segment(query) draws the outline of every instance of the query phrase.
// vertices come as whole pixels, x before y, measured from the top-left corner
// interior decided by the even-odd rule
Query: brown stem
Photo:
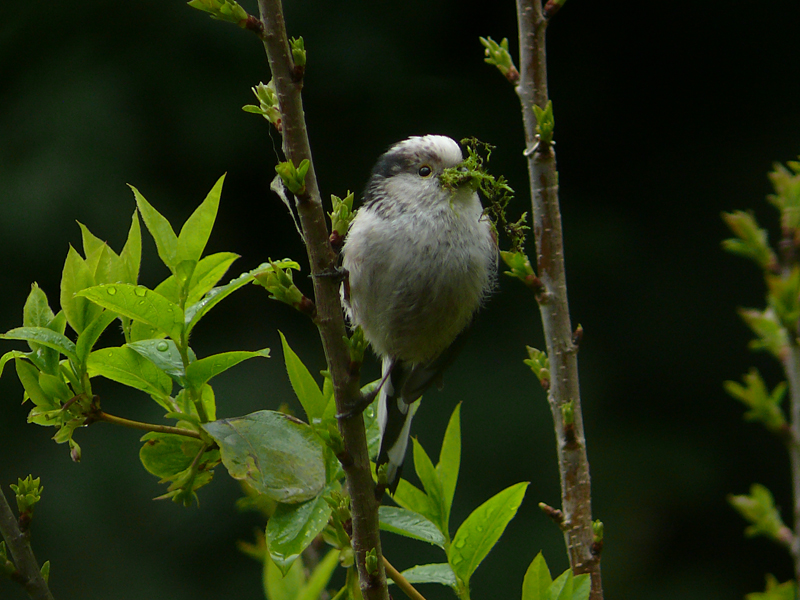
[[[146,431],[181,435],[198,439],[203,439],[201,435],[193,430],[171,426],[139,422],[116,416],[98,410],[91,413],[94,421],[102,421],[130,428]]]
[[[324,276],[335,263],[336,256],[329,242],[329,235],[315,173],[304,117],[301,93],[303,81],[294,66],[287,38],[281,0],[259,0],[259,8],[264,27],[263,40],[278,98],[283,130],[283,149],[287,159],[298,165],[306,158],[312,163],[305,179],[305,192],[295,199],[308,255],[313,281],[317,314],[315,322],[319,331],[333,385],[337,411],[341,414],[348,413],[348,407],[356,405],[360,396],[358,379],[349,375],[349,352],[344,340],[347,335],[338,290],[338,282],[333,278]],[[339,427],[349,459],[343,462],[351,504],[353,527],[352,539],[359,576],[359,585],[366,600],[389,600],[383,565],[378,524],[378,505],[374,493],[374,481],[371,473],[363,417],[359,415],[339,420]],[[365,565],[366,552],[374,549],[377,553],[379,567],[376,573],[370,574]]]
[[[551,145],[537,144],[536,119],[531,106],[545,107],[548,101],[545,42],[547,21],[542,12],[540,0],[517,0],[520,48],[520,81],[516,89],[521,101],[525,131],[537,256],[537,274],[546,292],[537,296],[543,325],[551,376],[548,398],[555,426],[562,495],[563,528],[571,566],[575,573],[589,573],[592,581],[591,600],[601,600],[603,596],[599,556],[592,552],[593,539],[590,480],[580,401],[577,362],[577,347],[574,343],[567,296],[555,155]],[[571,403],[574,416],[573,425],[567,428],[563,422],[562,407]]]
[[[412,586],[404,576],[394,568],[384,556],[383,559],[384,565],[387,575],[411,600],[425,600],[424,596]]]
[[[20,529],[16,519],[1,487],[0,490],[0,533],[5,541],[19,575],[13,578],[21,583],[32,600],[53,600],[52,594],[42,575],[38,564],[31,548],[29,533],[23,533]]]
[[[792,473],[793,497],[793,512],[794,530],[793,535],[787,537],[788,546],[794,563],[795,571],[795,581],[800,581],[800,348],[795,337],[790,333],[791,340],[788,346],[788,351],[783,362],[790,390],[790,422],[791,434],[788,448]]]

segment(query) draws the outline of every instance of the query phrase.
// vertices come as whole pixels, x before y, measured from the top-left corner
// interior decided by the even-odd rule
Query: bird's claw
[[[336,414],[336,418],[339,420],[348,419],[355,417],[363,413],[363,412],[374,400],[378,393],[378,389],[366,394],[361,394],[356,401],[344,407],[344,410]]]

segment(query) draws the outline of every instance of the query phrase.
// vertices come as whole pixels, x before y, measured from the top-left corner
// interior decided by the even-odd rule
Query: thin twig
[[[317,324],[333,385],[337,412],[344,415],[360,398],[359,381],[349,373],[350,356],[344,341],[347,336],[336,278],[321,276],[336,264],[336,255],[329,242],[329,235],[315,173],[304,117],[301,93],[303,80],[297,76],[287,38],[281,0],[259,0],[259,8],[264,27],[263,41],[272,74],[282,119],[283,149],[287,159],[297,166],[306,158],[311,164],[305,179],[305,191],[297,196],[296,202],[311,269],[317,312]],[[378,522],[378,504],[375,497],[363,419],[361,415],[339,420],[339,428],[344,441],[347,458],[343,463],[351,502],[353,533],[352,539],[359,576],[359,585],[366,600],[389,600],[383,565]],[[378,567],[374,574],[367,571],[366,553],[373,550],[377,553]]]
[[[575,573],[590,573],[592,582],[591,600],[599,600],[603,598],[599,556],[592,552],[594,537],[592,525],[590,477],[586,451],[580,400],[577,363],[577,347],[574,343],[567,296],[555,155],[551,145],[537,142],[536,119],[531,106],[545,107],[548,101],[545,43],[546,19],[543,15],[540,0],[517,0],[520,48],[520,78],[517,90],[522,106],[533,210],[534,232],[537,250],[537,274],[546,291],[538,296],[551,374],[548,397],[555,425],[562,494],[563,527],[571,566]],[[574,416],[572,424],[565,424],[561,408],[571,405]]]
[[[29,533],[23,533],[20,529],[16,519],[3,491],[0,486],[0,532],[11,554],[15,566],[20,577],[16,579],[21,583],[32,600],[53,600],[52,593],[44,579],[31,547]]]
[[[387,576],[407,595],[410,600],[425,600],[424,596],[412,586],[410,582],[398,571],[394,568],[384,556],[383,561]]]
[[[795,573],[795,581],[800,581],[800,349],[795,336],[790,333],[790,342],[788,346],[788,351],[784,360],[784,370],[789,384],[790,396],[790,427],[792,432],[788,446],[792,472],[793,502],[794,508],[793,513],[794,529],[789,548],[794,563]]]
[[[141,422],[128,419],[116,416],[98,410],[91,413],[93,421],[102,421],[130,428],[146,431],[181,435],[202,440],[203,438],[199,433],[189,429],[171,426]]]

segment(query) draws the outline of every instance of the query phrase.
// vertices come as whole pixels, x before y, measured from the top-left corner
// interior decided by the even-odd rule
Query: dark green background
[[[721,384],[757,363],[773,385],[780,375],[768,359],[745,350],[749,335],[734,312],[738,305],[759,306],[764,295],[756,268],[721,251],[721,210],[752,208],[772,228],[774,213],[764,202],[772,161],[793,159],[800,151],[800,64],[797,45],[800,9],[795,2],[617,3],[570,0],[549,28],[549,53],[572,316],[586,330],[579,361],[597,517],[607,524],[603,569],[606,597],[648,599],[738,598],[762,587],[765,571],[787,580],[792,570],[786,554],[766,540],[742,538],[743,522],[725,502],[726,493],[744,493],[753,481],[770,486],[782,507],[791,506],[787,462],[780,444],[759,427],[741,422],[742,408],[722,393]],[[177,1],[81,2],[28,2],[5,8],[0,32],[0,331],[17,326],[31,281],[37,281],[57,305],[59,273],[69,245],[81,242],[77,219],[120,250],[134,208],[130,182],[174,222],[181,223],[224,171],[228,175],[210,251],[232,250],[242,255],[231,276],[271,258],[304,256],[285,209],[268,190],[279,144],[263,119],[240,111],[253,100],[249,87],[269,78],[264,52],[254,36],[209,18]],[[478,36],[509,37],[517,48],[513,2],[411,2],[287,2],[289,34],[304,35],[309,54],[304,103],[320,184],[325,196],[362,188],[374,159],[390,144],[413,134],[473,135],[498,145],[491,164],[519,192],[514,211],[530,210],[519,108],[513,89],[484,62]],[[200,509],[150,500],[164,490],[138,463],[138,433],[101,424],[77,433],[85,460],[72,464],[67,449],[48,440],[52,432],[26,423],[20,388],[10,368],[0,382],[0,484],[31,473],[43,478],[45,493],[33,523],[38,558],[50,560],[57,599],[259,599],[259,565],[237,553],[234,544],[262,526],[256,514],[236,514],[237,486],[220,467],[214,483],[200,492]],[[492,494],[522,479],[531,481],[525,502],[502,540],[473,578],[474,598],[518,598],[524,570],[540,548],[555,571],[567,568],[561,535],[536,507],[537,502],[559,503],[553,435],[543,392],[522,362],[525,344],[543,345],[536,304],[522,286],[504,277],[442,391],[427,395],[414,430],[433,455],[455,403],[463,400],[464,460],[453,513],[454,525]],[[220,416],[233,416],[294,402],[282,364],[278,327],[313,370],[324,367],[315,331],[302,317],[253,288],[240,292],[209,315],[192,338],[197,354],[271,346],[275,358],[251,361],[215,381]],[[159,420],[161,410],[147,398],[98,381],[105,410],[133,418]],[[386,537],[386,553],[399,568],[440,559],[427,545]],[[153,286],[167,275],[147,237],[142,284]],[[0,598],[23,598],[22,590],[0,579]],[[453,597],[445,588],[424,586],[428,600]]]

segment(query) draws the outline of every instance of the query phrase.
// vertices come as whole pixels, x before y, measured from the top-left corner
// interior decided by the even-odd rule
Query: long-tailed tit
[[[406,451],[411,421],[423,392],[434,383],[441,384],[442,371],[454,360],[475,314],[494,286],[497,264],[497,244],[474,187],[465,184],[453,190],[444,188],[439,180],[444,169],[455,167],[464,160],[459,145],[447,136],[429,135],[410,138],[391,147],[376,163],[365,191],[363,205],[352,223],[343,248],[343,266],[350,275],[342,290],[345,307],[352,326],[361,326],[366,340],[381,358],[383,375],[377,412],[382,434],[378,465],[387,464],[387,485],[394,491]]]

